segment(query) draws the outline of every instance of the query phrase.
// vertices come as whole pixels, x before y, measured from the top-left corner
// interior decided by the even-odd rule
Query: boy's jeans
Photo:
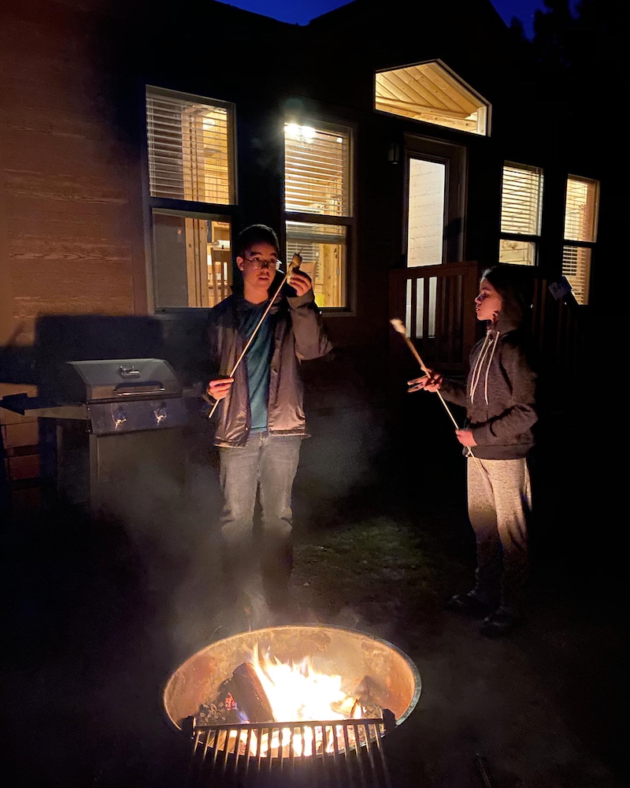
[[[245,447],[220,448],[220,480],[224,501],[220,524],[224,561],[229,581],[240,587],[247,585],[258,572],[259,557],[266,575],[271,577],[281,586],[287,586],[293,563],[291,536],[292,526],[291,492],[298,465],[301,440],[300,436],[282,436],[270,435],[266,432],[252,432]],[[258,486],[260,490],[263,529],[262,549],[253,543],[253,520]]]

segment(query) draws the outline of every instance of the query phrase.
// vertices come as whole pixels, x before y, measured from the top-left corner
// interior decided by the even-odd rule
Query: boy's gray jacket
[[[303,389],[299,371],[299,361],[318,358],[328,353],[332,348],[320,312],[315,303],[313,291],[309,291],[301,297],[287,298],[281,295],[270,311],[275,323],[270,373],[268,405],[268,429],[271,434],[307,436],[303,403]],[[245,303],[242,293],[234,293],[211,310],[208,331],[210,379],[216,375],[228,375],[246,344],[246,338],[239,333],[240,315]],[[247,373],[247,355],[235,373],[235,380],[227,397],[220,403],[214,416],[217,424],[214,442],[217,446],[236,447],[245,445],[249,435],[251,423]]]
[[[535,404],[536,375],[531,368],[522,345],[520,332],[509,322],[500,318],[495,328],[488,330],[486,336],[473,347],[470,360],[471,368],[466,385],[444,380],[440,390],[444,397],[451,402],[466,407],[468,425],[477,444],[472,453],[481,459],[496,460],[524,458],[535,442],[531,429],[537,420]]]

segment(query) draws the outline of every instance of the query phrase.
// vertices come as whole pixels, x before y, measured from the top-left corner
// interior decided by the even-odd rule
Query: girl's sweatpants
[[[481,601],[501,606],[514,612],[518,610],[523,588],[528,572],[527,523],[531,510],[531,487],[529,473],[525,459],[505,460],[479,460],[481,471],[475,459],[468,458],[468,502],[469,518],[475,534],[477,546],[477,564],[475,594]]]

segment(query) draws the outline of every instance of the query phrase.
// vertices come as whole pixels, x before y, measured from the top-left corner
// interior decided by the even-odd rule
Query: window
[[[345,308],[348,304],[347,271],[348,249],[353,222],[350,171],[351,129],[326,124],[306,125],[289,121],[285,126],[285,206],[287,258],[299,251],[304,260],[302,268],[312,279],[318,305],[324,308]]]
[[[544,177],[542,169],[530,166],[505,162],[503,170],[500,253],[499,258],[500,262],[524,265],[536,265],[541,229],[542,199]]]
[[[230,245],[232,208],[236,204],[234,153],[234,106],[228,103],[147,87],[146,100],[149,186],[149,202],[152,220],[154,304],[156,309],[179,307],[211,307],[227,296],[231,273]]]
[[[387,113],[433,124],[486,136],[489,132],[488,116],[490,104],[469,88],[461,79],[444,64],[439,61],[433,61],[407,67],[378,72],[375,81],[375,109]]]
[[[154,209],[153,213],[154,287],[156,303],[163,307],[212,307],[231,293],[229,289],[231,268],[230,245],[230,219],[219,220],[210,216],[201,218],[198,214],[188,216],[173,212]]]
[[[576,301],[582,305],[588,304],[592,255],[597,238],[597,231],[599,196],[599,182],[575,176],[569,176],[567,182],[562,270],[571,285]]]

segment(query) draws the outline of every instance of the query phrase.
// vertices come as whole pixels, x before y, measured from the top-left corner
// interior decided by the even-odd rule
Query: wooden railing
[[[587,356],[587,345],[590,339],[590,329],[591,313],[588,306],[579,306],[570,292],[566,297],[555,300],[548,287],[558,278],[545,273],[540,269],[534,269],[531,324],[532,337],[537,347],[541,369],[553,391],[554,398],[560,406],[564,397],[574,385]]]
[[[398,317],[404,321],[408,334],[427,363],[454,370],[464,370],[476,336],[476,323],[474,301],[478,285],[478,266],[476,262],[459,263],[391,270],[390,275],[390,317]]]
[[[477,323],[474,306],[481,269],[475,261],[452,264],[391,270],[390,275],[389,316],[404,320],[408,334],[427,363],[438,369],[462,373],[467,370],[469,355],[475,341],[483,332]],[[539,364],[555,402],[561,405],[567,391],[574,383],[586,356],[590,327],[589,307],[578,306],[571,293],[559,300],[555,300],[548,288],[558,277],[541,268],[520,268],[531,285],[531,331],[533,340],[538,349]],[[391,346],[394,363],[407,361],[403,345],[393,337]]]

